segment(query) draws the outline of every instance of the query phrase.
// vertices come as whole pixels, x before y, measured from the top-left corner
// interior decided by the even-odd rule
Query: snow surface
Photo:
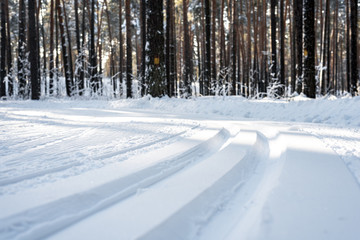
[[[186,100],[165,98],[157,99],[147,97],[129,100],[102,100],[50,99],[38,101],[0,101],[0,239],[227,239],[360,239],[360,97],[328,98],[312,100],[300,96],[288,100],[249,100],[239,97],[205,97]]]

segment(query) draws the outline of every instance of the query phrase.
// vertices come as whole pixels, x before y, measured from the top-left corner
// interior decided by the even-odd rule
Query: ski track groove
[[[223,128],[216,135],[179,155],[166,160],[132,174],[107,183],[103,185],[90,190],[67,197],[5,218],[0,220],[0,238],[9,239],[32,239],[45,238],[66,227],[108,207],[136,193],[140,189],[147,187],[161,181],[178,172],[191,164],[198,162],[211,155],[217,152],[229,138],[230,134],[227,130]],[[54,219],[49,222],[49,219]]]
[[[62,160],[66,158],[62,155],[67,155],[71,152],[74,152],[79,149],[86,146],[81,143],[80,145],[72,144],[72,147],[66,147],[68,151],[64,154],[58,154],[58,158],[54,158],[54,155],[51,156],[51,161],[53,162],[59,159],[61,165],[48,169],[44,169],[40,171],[33,172],[29,172],[22,175],[9,178],[0,178],[0,187],[11,184],[17,183],[26,180],[66,170],[75,167],[83,165],[84,163],[77,161],[71,161],[65,165]],[[93,157],[92,160],[103,160],[114,157],[121,154],[140,150],[154,145],[174,139],[180,136],[184,135],[190,131],[199,128],[199,125],[198,125],[184,131],[162,138],[146,143],[132,147],[109,153]],[[69,139],[77,138],[81,137],[85,137],[92,131],[97,130],[94,128],[81,133],[85,136],[70,136]],[[5,161],[3,164],[9,166],[14,164],[16,168],[16,161]],[[38,159],[47,159],[44,161],[41,162],[45,162],[48,160],[44,155],[42,157],[43,153],[39,153]],[[21,156],[24,156],[29,153],[25,152],[16,157],[16,159],[23,159]],[[5,171],[0,171],[3,175],[7,171],[9,176],[12,172],[9,169]],[[82,142],[87,142],[86,147],[90,143],[85,141],[79,141]],[[48,151],[44,154],[49,155]],[[99,138],[97,135],[97,142]],[[59,139],[58,142],[62,142]],[[107,139],[108,135],[105,136]]]

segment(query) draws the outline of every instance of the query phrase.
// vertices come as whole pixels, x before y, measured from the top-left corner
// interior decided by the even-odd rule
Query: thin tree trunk
[[[120,91],[120,95],[122,94],[123,76],[124,54],[123,45],[122,23],[122,10],[123,12],[122,4],[122,0],[119,0],[119,75]]]
[[[237,59],[236,60],[237,54],[237,30],[238,26],[237,21],[238,17],[237,8],[238,10],[237,5],[235,0],[233,0],[233,25],[232,32],[233,36],[232,47],[231,55],[232,53],[232,72],[231,76],[232,80],[232,88],[231,94],[233,95],[237,95],[237,82],[236,73],[237,67],[236,63]]]
[[[302,91],[303,85],[302,80],[303,76],[303,22],[303,0],[294,0],[294,15],[295,19],[294,24],[295,35],[296,47],[296,55],[297,59],[296,64],[297,68],[296,85],[296,90],[299,95]]]
[[[126,23],[126,47],[127,51],[126,72],[126,76],[127,94],[127,98],[132,98],[132,46],[131,21],[130,2],[130,0],[126,0],[125,3]]]
[[[140,7],[140,13],[141,35],[141,71],[140,75],[141,81],[141,94],[143,97],[146,93],[145,73],[146,69],[146,0],[141,0]],[[169,43],[167,42],[167,48],[166,46],[167,56],[167,61],[169,61],[170,57],[170,31],[170,14],[171,14],[169,9],[171,6],[171,0],[167,0],[168,7],[167,9],[167,41],[169,40]],[[170,78],[170,64],[171,63],[167,62],[166,67],[167,65],[167,71],[169,71],[169,74],[167,75],[168,85],[168,93],[170,97],[171,95],[170,90],[171,88],[170,83],[171,85]]]
[[[184,88],[185,86],[184,93],[185,97],[189,97],[191,96],[191,92],[192,72],[192,56],[189,32],[188,19],[187,15],[188,11],[188,0],[183,0],[183,18],[184,38],[184,56],[183,54],[184,62]]]
[[[350,7],[349,0],[346,0],[346,74],[347,92],[350,93],[351,93],[351,70],[350,66],[351,61],[350,56],[350,31],[351,33],[350,24]]]
[[[280,3],[280,72],[279,76],[280,80],[279,82],[281,85],[280,91],[279,92],[279,96],[284,96],[285,90],[285,26],[284,7],[284,1],[286,0],[281,0]]]
[[[272,65],[271,69],[272,75],[272,81],[273,83],[277,82],[277,65],[276,38],[276,15],[275,10],[277,5],[277,1],[275,0],[271,0],[271,39],[272,57]]]
[[[211,80],[211,26],[210,5],[210,0],[204,0],[205,6],[205,56],[204,77],[204,95],[208,95],[210,90],[211,84],[210,86]]]
[[[91,8],[90,27],[90,52],[89,50],[90,58],[90,84],[92,85],[92,89],[93,93],[97,93],[100,87],[99,84],[97,68],[97,58],[95,48],[95,0],[91,0]]]
[[[64,16],[66,33],[67,37],[68,57],[68,68],[70,80],[70,84],[72,88],[74,86],[73,82],[74,78],[73,66],[72,55],[72,50],[71,37],[69,27],[67,14],[66,9],[65,1],[63,0],[63,12]]]
[[[358,45],[357,38],[358,18],[358,9],[357,0],[350,0],[351,8],[351,14],[350,18],[351,26],[351,74],[351,92],[354,97],[357,93],[357,85],[359,76],[358,75],[358,66],[357,62],[358,58],[357,43]]]
[[[25,61],[26,63],[26,28],[25,30],[26,22],[25,1],[23,0],[19,0],[19,19],[18,23],[19,25],[18,29],[19,29],[18,51],[18,59],[17,64],[18,76],[19,86],[18,93],[21,98],[25,98],[26,82],[26,75],[25,70],[26,66]]]
[[[9,96],[12,96],[13,94],[13,85],[12,62],[12,53],[11,38],[10,25],[9,9],[9,5],[8,0],[5,0],[5,9],[7,26],[6,31],[7,31],[6,36],[7,34],[7,53],[6,53],[8,76],[8,92]]]
[[[49,92],[50,96],[52,96],[54,92],[54,68],[54,0],[51,0],[50,7],[50,30],[49,55]]]
[[[82,95],[83,91],[83,90],[80,78],[81,64],[80,57],[82,50],[81,52],[80,37],[79,16],[78,11],[78,0],[74,0],[75,21],[76,38],[77,54],[75,60],[75,81],[79,91],[79,95]]]
[[[214,88],[216,84],[217,75],[216,64],[216,18],[217,6],[217,2],[216,0],[212,0],[212,19],[211,17],[212,22],[211,27],[212,27],[211,32],[211,77],[213,84]]]
[[[0,18],[1,25],[0,23],[1,31],[1,45],[0,72],[0,98],[6,96],[6,89],[5,78],[7,73],[6,72],[6,47],[7,43],[6,28],[5,6],[5,2],[1,0],[0,6],[1,20]]]
[[[28,0],[28,18],[29,22],[28,29],[28,43],[29,55],[30,71],[31,91],[32,95],[31,96],[32,100],[39,100],[40,98],[40,83],[39,79],[38,56],[39,55],[38,48],[38,38],[36,26],[37,26],[36,19],[36,5],[37,5],[35,0]]]

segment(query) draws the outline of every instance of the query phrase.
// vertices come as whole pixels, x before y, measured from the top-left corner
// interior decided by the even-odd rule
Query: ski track
[[[240,235],[244,239],[308,239],[315,236],[319,239],[337,239],[345,230],[347,239],[355,239],[360,233],[356,226],[360,219],[359,201],[360,165],[354,165],[352,152],[358,145],[360,134],[352,129],[342,129],[323,126],[264,122],[188,120],[184,119],[163,119],[140,112],[132,113],[136,120],[120,119],[117,111],[109,112],[110,124],[94,117],[94,122],[90,124],[84,120],[88,112],[79,110],[79,120],[67,118],[58,112],[48,112],[39,116],[30,110],[2,114],[0,127],[4,128],[9,139],[0,138],[0,191],[6,198],[0,199],[0,204],[15,205],[34,193],[47,196],[46,200],[36,201],[36,197],[18,208],[10,207],[0,214],[0,239],[77,239],[85,236],[89,239],[238,239]],[[309,227],[309,232],[304,228],[308,220],[303,202],[314,207],[316,222],[320,229]],[[303,221],[304,226],[297,227],[287,218],[290,214],[279,211],[282,199],[289,199],[283,207],[288,211],[296,211],[290,215]],[[325,179],[332,181],[335,168],[342,173],[336,183],[339,187],[338,193],[329,188]],[[339,223],[337,208],[345,201],[343,196],[351,195],[351,200]],[[52,196],[49,192],[52,182],[62,190]],[[287,192],[289,181],[296,186],[293,192]],[[316,201],[308,200],[315,192],[317,197]],[[26,158],[32,160],[31,164],[25,164]],[[35,132],[41,126],[45,132]],[[74,188],[67,187],[70,182],[75,184]],[[292,235],[286,235],[288,229],[292,229]],[[317,179],[319,171],[324,179]],[[29,185],[38,186],[27,191]],[[334,229],[327,229],[329,221]],[[304,169],[299,172],[295,171],[299,166]],[[323,201],[335,197],[331,202]],[[305,186],[296,184],[306,182]],[[145,116],[147,121],[140,121]],[[345,164],[340,163],[339,156]],[[306,164],[297,165],[301,161]]]

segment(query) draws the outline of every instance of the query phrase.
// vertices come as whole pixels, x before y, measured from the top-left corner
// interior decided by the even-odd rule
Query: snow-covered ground
[[[211,239],[360,239],[360,97],[339,99],[331,98],[312,100],[300,97],[289,100],[249,100],[239,97],[207,97],[188,100],[163,98],[156,99],[146,97],[141,99],[127,100],[68,100],[50,99],[39,101],[0,101],[0,239]]]

